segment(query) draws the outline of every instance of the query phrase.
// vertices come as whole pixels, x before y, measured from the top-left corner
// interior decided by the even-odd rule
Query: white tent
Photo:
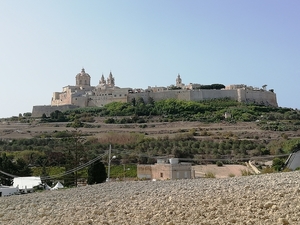
[[[18,187],[20,191],[26,191],[24,192],[31,191],[32,191],[34,187],[38,186],[42,184],[41,179],[40,177],[17,177],[13,179],[13,185],[14,187]]]
[[[65,187],[59,182],[57,182],[55,186],[52,188],[51,189],[51,190],[55,190],[60,189]]]
[[[51,188],[48,184],[44,184],[45,191],[46,190],[51,190]]]

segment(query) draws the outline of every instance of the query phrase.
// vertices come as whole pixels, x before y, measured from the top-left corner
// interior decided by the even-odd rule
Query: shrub
[[[270,173],[274,173],[275,172],[274,168],[270,167],[266,167],[262,169],[261,172],[263,174]]]
[[[220,161],[217,161],[216,164],[218,167],[222,167],[223,165],[224,164]]]
[[[104,123],[112,124],[116,122],[115,121],[113,118],[109,118],[105,120]]]
[[[280,171],[283,167],[285,163],[285,160],[280,158],[275,158],[273,159],[272,168],[273,168],[277,171]]]
[[[209,172],[205,173],[205,178],[216,178],[215,174],[212,172],[207,171]]]

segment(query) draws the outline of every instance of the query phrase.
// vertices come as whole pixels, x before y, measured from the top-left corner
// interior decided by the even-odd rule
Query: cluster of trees
[[[19,176],[30,176],[32,172],[28,165],[24,160],[20,158],[16,160],[13,160],[13,157],[10,157],[3,153],[0,158],[0,170],[6,173],[8,174],[6,174],[0,172],[0,184],[4,185],[11,186],[13,182],[13,178],[9,175],[6,175],[9,174]]]
[[[221,84],[213,84],[209,85],[202,85],[198,88],[195,89],[211,89],[220,90],[225,88],[225,85]]]
[[[69,171],[89,161],[99,155],[99,151],[92,152],[85,149],[90,145],[83,142],[87,142],[79,132],[68,132],[62,131],[59,138],[55,138],[51,137],[45,138],[21,139],[17,139],[10,141],[0,141],[0,148],[4,153],[0,159],[0,170],[1,170],[7,173],[19,176],[29,176],[33,173],[30,168],[35,167],[42,168],[39,175],[45,177],[51,176],[46,168],[53,167],[63,167],[65,171]],[[89,184],[98,183],[105,181],[107,175],[106,174],[104,165],[100,160],[90,165],[87,174],[87,179]],[[65,186],[72,186],[77,183],[78,179],[80,178],[80,174],[76,171],[62,177],[65,182]],[[0,183],[6,185],[12,185],[12,178],[3,174],[1,177]]]
[[[41,121],[44,122],[64,122],[68,121],[68,120],[65,115],[65,114],[58,110],[55,111],[50,114],[50,117],[47,117],[45,113],[42,116]]]

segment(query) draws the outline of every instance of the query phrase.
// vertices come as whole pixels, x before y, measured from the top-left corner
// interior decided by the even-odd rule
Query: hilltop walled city
[[[129,102],[134,98],[143,98],[144,102],[147,103],[151,97],[154,101],[166,99],[176,99],[194,101],[223,98],[228,98],[242,102],[251,102],[278,107],[276,96],[273,89],[267,90],[265,85],[260,88],[256,88],[242,84],[238,85],[230,85],[221,90],[211,89],[201,89],[201,84],[190,83],[186,85],[182,82],[180,75],[178,73],[176,80],[176,84],[168,87],[148,87],[147,89],[121,88],[115,85],[115,79],[111,72],[106,80],[105,79],[103,73],[97,86],[91,86],[91,76],[82,68],[81,72],[76,75],[76,85],[70,85],[63,87],[62,92],[54,92],[51,101],[51,105],[37,106],[33,106],[32,117],[41,117],[44,113],[48,116],[56,110],[64,111],[69,109],[81,107],[101,107],[112,102]]]

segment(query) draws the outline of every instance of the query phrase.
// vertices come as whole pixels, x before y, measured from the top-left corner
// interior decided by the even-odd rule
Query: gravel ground
[[[256,224],[269,225],[278,224],[300,224],[300,197],[299,172],[282,173],[217,179],[210,179],[206,178],[190,180],[158,181],[147,181],[113,182],[77,188],[43,192],[17,196],[4,197],[0,198],[0,224],[32,225],[39,224],[101,224],[122,225],[127,224],[140,225],[167,225],[184,224],[188,225],[197,224]]]

